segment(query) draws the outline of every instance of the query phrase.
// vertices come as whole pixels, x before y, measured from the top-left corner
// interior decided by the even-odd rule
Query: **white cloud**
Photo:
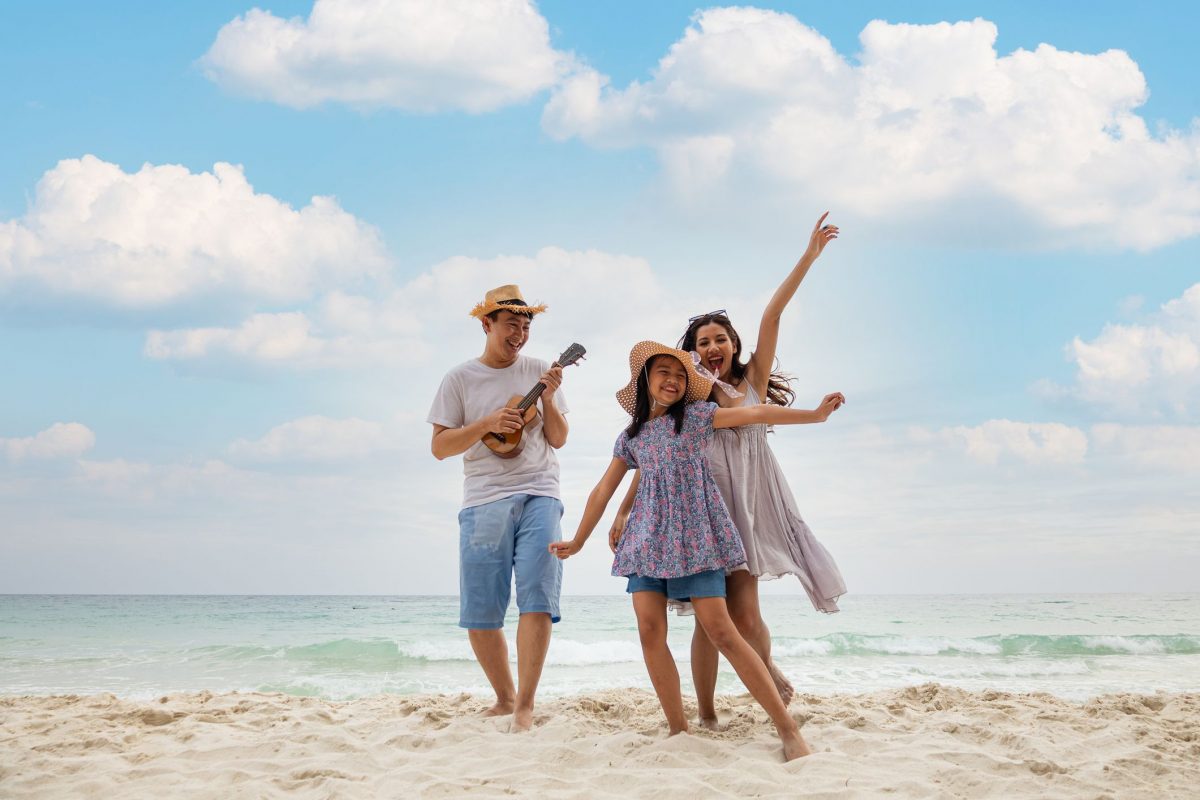
[[[1185,419],[1193,417],[1200,406],[1200,284],[1196,284],[1152,314],[1143,324],[1108,324],[1093,340],[1074,339],[1067,349],[1068,356],[1076,365],[1076,384],[1072,391],[1084,401],[1118,412],[1170,416]]]
[[[336,419],[315,415],[292,420],[274,427],[258,440],[239,439],[228,447],[231,457],[256,461],[271,462],[295,460],[306,461],[332,461],[365,457],[377,452],[396,449],[400,441],[380,423],[356,418]]]
[[[351,0],[317,0],[308,18],[283,19],[256,7],[225,25],[201,62],[209,78],[231,91],[301,109],[333,101],[361,108],[393,107],[420,112],[460,110],[477,113],[524,101],[553,84],[570,63],[570,57],[550,47],[548,23],[528,0],[377,0],[368,4]]]
[[[89,154],[80,159],[64,159],[41,177],[30,210],[24,216],[0,224],[0,290],[26,288],[58,295],[74,295],[117,306],[142,308],[160,306],[194,296],[231,294],[278,302],[299,301],[329,287],[382,272],[387,263],[378,231],[343,210],[332,197],[313,197],[309,205],[297,210],[269,195],[255,192],[239,167],[218,162],[212,172],[194,173],[179,165],[145,165],[133,174]]]
[[[92,448],[95,443],[95,435],[89,428],[79,423],[56,423],[32,436],[16,438],[0,438],[0,449],[10,461],[33,460],[45,460],[65,458],[77,458]]]
[[[354,458],[322,460],[320,470],[289,468],[305,447],[337,446],[326,438],[345,419],[319,423],[311,437],[285,422],[275,451],[252,467],[200,456],[158,463],[122,459],[79,462],[76,473],[44,475],[18,464],[0,482],[0,527],[48,544],[30,553],[26,569],[4,577],[24,591],[137,591],[452,593],[457,577],[455,534],[461,487],[459,460],[436,462],[428,453],[428,426],[398,458],[364,468]],[[969,469],[945,447],[919,448],[903,431],[862,421],[852,405],[824,425],[780,427],[770,441],[806,519],[837,559],[854,592],[1028,591],[1185,590],[1197,566],[1194,470],[1146,471],[1105,444],[1093,448],[1106,462],[1092,459],[1069,469],[1012,469],[1000,480],[992,468]],[[561,457],[566,535],[572,532],[619,428],[574,405],[583,396],[574,382],[572,435]],[[607,571],[612,557],[605,547],[590,545],[569,575],[568,593],[619,593]],[[763,591],[801,594],[795,581],[779,581]],[[413,420],[397,418],[378,423],[386,434]],[[396,569],[414,558],[422,565],[419,576]],[[610,388],[597,400],[615,409]],[[411,396],[405,405],[422,407],[426,397]],[[1077,568],[1062,571],[1064,557]],[[930,552],[939,554],[931,571]]]
[[[995,52],[996,26],[985,20],[917,26],[873,21],[860,34],[862,48],[857,65],[836,52],[828,40],[787,13],[740,7],[703,10],[658,64],[650,80],[616,89],[606,76],[586,68],[563,80],[542,115],[544,129],[558,138],[578,137],[599,147],[649,146],[657,150],[669,179],[684,197],[719,189],[745,199],[822,197],[822,205],[852,208],[882,224],[906,224],[949,215],[975,238],[991,235],[1006,243],[1085,243],[1147,249],[1200,233],[1200,131],[1152,133],[1135,110],[1145,101],[1148,87],[1136,63],[1121,50],[1090,54],[1061,51],[1049,44],[1000,56]]]
[[[1162,469],[1191,471],[1200,470],[1200,426],[1129,426],[1107,423],[1093,426],[1090,437],[1098,451],[1118,457],[1141,467]]]
[[[339,333],[324,336],[305,312],[255,313],[236,327],[207,327],[172,330],[154,330],[148,331],[143,354],[158,360],[192,361],[213,358],[304,368],[321,368],[360,365],[368,356],[375,355],[380,362],[394,359],[400,347],[388,341],[373,338],[361,339]]]
[[[480,342],[479,324],[466,313],[489,287],[503,283],[518,283],[530,301],[552,300],[550,313],[537,319],[538,337],[545,331],[565,338],[551,347],[566,348],[568,335],[580,336],[577,321],[604,307],[606,325],[629,324],[631,330],[648,330],[663,314],[673,313],[671,331],[686,317],[686,300],[664,293],[645,259],[594,251],[571,251],[547,246],[532,256],[501,256],[489,259],[454,257],[438,264],[402,286],[374,298],[337,292],[324,297],[312,312],[258,313],[235,327],[211,327],[149,332],[144,351],[151,358],[180,361],[223,360],[306,369],[385,364],[415,366],[427,363],[432,355],[452,348],[475,349]]]
[[[1088,450],[1087,435],[1079,429],[1059,423],[1031,423],[994,418],[976,426],[960,426],[943,428],[933,434],[920,428],[913,431],[916,441],[940,440],[959,449],[978,462],[986,464],[997,464],[1003,459],[1013,458],[1029,464],[1076,464],[1082,462]]]

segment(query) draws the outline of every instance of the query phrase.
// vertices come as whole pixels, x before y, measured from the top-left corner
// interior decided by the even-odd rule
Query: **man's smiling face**
[[[528,340],[531,323],[529,316],[502,310],[496,313],[495,318],[484,317],[482,323],[487,336],[486,349],[495,361],[508,365],[515,362],[520,351]]]

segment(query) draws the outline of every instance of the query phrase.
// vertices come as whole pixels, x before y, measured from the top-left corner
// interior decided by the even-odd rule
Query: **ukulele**
[[[521,451],[523,427],[531,423],[537,414],[536,402],[546,388],[540,381],[524,396],[513,396],[506,405],[522,414],[523,419],[522,428],[510,433],[500,433],[488,432],[480,440],[496,455],[503,458],[515,458]],[[586,351],[582,345],[573,342],[558,358],[551,366],[565,367],[575,364],[585,355]]]

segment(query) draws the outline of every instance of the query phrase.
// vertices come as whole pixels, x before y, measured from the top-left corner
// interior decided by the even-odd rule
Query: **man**
[[[559,497],[559,466],[554,450],[562,447],[567,440],[566,404],[560,391],[562,367],[549,368],[546,362],[522,355],[534,316],[545,311],[546,305],[528,306],[515,284],[490,290],[469,314],[480,320],[486,338],[483,355],[453,368],[444,378],[426,420],[433,425],[432,454],[440,460],[464,453],[464,501],[460,515],[460,626],[467,629],[474,653],[496,694],[496,703],[485,713],[489,716],[513,714],[512,731],[525,731],[532,726],[534,699],[550,639],[552,623],[560,621],[561,562],[549,552],[548,544],[559,540],[563,507]],[[480,440],[488,433],[509,434],[521,429],[521,413],[505,406],[512,397],[527,394],[539,381],[545,385],[536,418],[523,429],[520,454],[506,459],[491,452]],[[519,619],[517,634],[518,687],[514,690],[503,626],[514,571]]]

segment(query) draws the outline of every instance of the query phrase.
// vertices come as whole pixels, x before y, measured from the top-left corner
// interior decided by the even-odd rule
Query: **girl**
[[[732,430],[719,430],[712,438],[708,455],[713,475],[742,540],[748,563],[727,575],[728,607],[736,626],[766,664],[786,704],[792,699],[793,687],[771,659],[771,635],[760,613],[758,581],[796,574],[818,611],[837,612],[836,599],[847,591],[836,564],[801,517],[785,477],[767,443],[767,426],[757,424]],[[731,384],[743,396],[735,399],[714,390],[713,399],[722,406],[790,405],[795,396],[784,376],[772,372],[782,313],[825,246],[839,235],[838,226],[826,225],[827,211],[814,225],[806,251],[776,291],[762,314],[756,349],[747,363],[742,364],[742,340],[723,310],[692,318],[678,346],[697,353],[703,366],[715,374],[719,382]],[[701,725],[717,728],[714,698],[717,675],[717,651],[698,623],[692,636],[691,663]],[[610,532],[610,543],[615,550],[638,487],[636,478]]]
[[[816,410],[810,411],[763,405],[725,409],[705,400],[714,382],[700,373],[690,354],[653,342],[641,342],[630,353],[631,380],[616,396],[633,420],[617,439],[611,464],[590,495],[574,540],[550,544],[551,551],[563,560],[580,551],[602,515],[628,469],[639,469],[642,476],[626,529],[616,553],[612,574],[628,578],[627,592],[631,592],[646,666],[672,734],[688,731],[677,669],[667,644],[667,599],[690,601],[706,636],[733,666],[745,686],[769,714],[781,738],[786,761],[810,753],[773,682],[763,661],[738,633],[725,607],[725,571],[745,562],[743,547],[709,470],[707,451],[714,429],[753,424],[789,424],[822,422],[845,401],[841,393],[828,394]]]

